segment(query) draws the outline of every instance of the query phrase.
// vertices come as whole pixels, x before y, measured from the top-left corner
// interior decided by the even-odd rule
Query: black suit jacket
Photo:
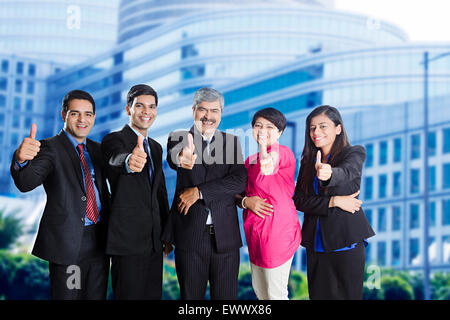
[[[188,131],[175,131],[170,134],[167,146],[167,160],[171,168],[177,171],[177,179],[176,190],[163,239],[168,243],[174,243],[177,248],[190,250],[202,246],[200,235],[205,231],[208,212],[207,208],[210,209],[215,231],[216,245],[218,252],[225,252],[234,249],[240,248],[242,244],[234,195],[242,193],[245,189],[247,181],[247,175],[238,137],[216,130],[210,146],[212,158],[204,158],[202,154],[203,150],[201,134],[193,126],[189,131],[194,137],[195,152],[198,156],[192,170],[188,170],[178,166],[178,154],[187,143],[187,137]],[[179,195],[184,189],[195,186],[199,188],[204,200],[199,200],[190,207],[187,215],[180,214],[177,207]]]
[[[164,174],[162,168],[162,149],[159,143],[149,137],[149,144],[154,165],[152,184],[150,182],[148,168],[149,160],[141,173],[127,173],[125,166],[125,160],[137,145],[137,136],[129,126],[125,125],[122,130],[108,134],[102,141],[102,152],[106,163],[107,174],[111,189],[111,209],[108,230],[106,253],[113,255],[139,255],[149,253],[153,251],[162,252],[161,233],[162,227],[167,217],[169,210]]]
[[[23,192],[28,192],[42,184],[47,195],[47,202],[41,219],[37,236],[32,253],[33,255],[54,263],[68,265],[77,263],[82,240],[87,201],[84,187],[80,160],[77,152],[64,132],[62,130],[58,135],[41,141],[40,150],[36,157],[20,170],[14,170],[14,155],[11,164],[11,174],[18,189]],[[87,138],[86,145],[93,164],[95,173],[95,183],[99,192],[102,207],[101,212],[101,220],[98,224],[100,247],[104,247],[109,203],[109,194],[106,183],[100,144]]]
[[[304,212],[304,222],[302,228],[302,245],[308,249],[314,250],[314,247],[318,220],[319,218],[323,245],[325,252],[330,252],[364,240],[375,235],[366,217],[362,208],[353,214],[344,211],[337,207],[328,208],[331,196],[340,195],[350,195],[360,190],[361,177],[363,165],[366,156],[365,149],[361,146],[348,146],[337,157],[335,166],[332,169],[332,175],[330,180],[326,182],[319,181],[319,195],[304,193],[300,186],[300,181],[302,174],[303,166],[300,169],[294,196],[294,200],[297,210]]]

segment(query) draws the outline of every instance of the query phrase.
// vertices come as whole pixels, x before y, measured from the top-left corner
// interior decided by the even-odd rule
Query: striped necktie
[[[90,170],[85,159],[84,152],[83,144],[78,144],[77,148],[79,152],[81,163],[83,168],[85,184],[86,194],[87,198],[86,215],[92,222],[97,223],[99,215],[98,206],[97,206],[93,182],[90,172]]]

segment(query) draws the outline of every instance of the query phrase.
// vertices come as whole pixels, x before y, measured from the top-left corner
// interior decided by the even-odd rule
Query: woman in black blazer
[[[351,146],[345,131],[341,116],[336,108],[325,105],[313,110],[306,119],[305,142],[294,198],[296,208],[304,213],[304,222],[302,228],[302,246],[306,247],[307,257],[307,271],[309,295],[311,299],[362,299],[366,239],[375,235],[361,207],[362,202],[356,198],[359,193],[363,164],[365,160],[365,149],[361,146]]]

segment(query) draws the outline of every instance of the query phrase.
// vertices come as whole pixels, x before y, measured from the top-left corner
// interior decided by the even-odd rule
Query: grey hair
[[[221,106],[221,110],[223,110],[224,104],[224,98],[222,94],[216,90],[211,88],[203,87],[205,88],[201,88],[196,91],[193,100],[193,106],[194,110],[200,102],[213,102],[219,100],[220,106]]]

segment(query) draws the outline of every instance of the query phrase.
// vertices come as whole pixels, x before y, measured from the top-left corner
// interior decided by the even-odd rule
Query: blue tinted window
[[[386,197],[387,181],[387,175],[385,174],[381,174],[383,175],[379,175],[379,198],[384,198]]]
[[[0,77],[0,90],[6,91],[7,89],[7,84],[8,82],[6,77]]]
[[[385,232],[386,230],[386,212],[385,208],[379,208],[378,211],[378,231],[381,232]]]
[[[392,229],[393,231],[397,231],[401,229],[401,209],[399,206],[396,206],[392,207]]]
[[[400,241],[398,240],[394,240],[392,243],[392,265],[395,266],[400,266],[401,258],[401,250]]]
[[[365,144],[366,153],[366,157],[365,166],[368,167],[368,168],[373,166],[374,148],[373,144],[371,143],[366,145]]]
[[[388,155],[388,146],[387,141],[381,141],[379,145],[379,164],[382,165],[386,164],[387,163]]]
[[[393,190],[393,196],[397,196],[401,195],[401,172],[394,172],[393,175],[393,186],[392,184]]]
[[[429,132],[428,137],[428,153],[431,157],[432,156],[436,155],[436,147],[437,149],[436,142],[436,132]]]
[[[23,62],[17,62],[16,67],[16,73],[19,74],[23,74],[24,64]]]
[[[1,70],[3,73],[7,73],[9,69],[9,61],[7,60],[2,60],[1,65]]]
[[[443,164],[443,173],[442,177],[443,187],[445,189],[449,189],[450,187],[450,178],[449,180],[450,174],[450,163],[445,163],[447,164]]]
[[[402,158],[402,142],[401,138],[397,138],[395,139],[394,140],[394,157],[393,161],[396,163],[400,162]]]
[[[420,150],[421,146],[420,145],[421,143],[420,134],[416,134],[411,136],[411,159],[416,159],[420,158]]]
[[[444,199],[446,200],[442,200],[442,225],[450,225],[450,199]]]
[[[436,166],[433,166],[429,167],[429,190],[432,191],[436,190]]]
[[[443,130],[443,153],[450,153],[450,128],[447,128]]]
[[[410,229],[418,229],[420,225],[420,217],[419,213],[420,213],[418,204],[411,204],[410,207]]]
[[[36,68],[35,64],[29,64],[28,67],[28,75],[31,76],[35,76],[36,74]]]
[[[414,194],[419,193],[420,189],[420,169],[411,169],[410,172],[410,193]]]
[[[366,177],[365,180],[365,188],[364,197],[367,201],[368,200],[372,199],[373,191],[373,178],[371,177]]]

